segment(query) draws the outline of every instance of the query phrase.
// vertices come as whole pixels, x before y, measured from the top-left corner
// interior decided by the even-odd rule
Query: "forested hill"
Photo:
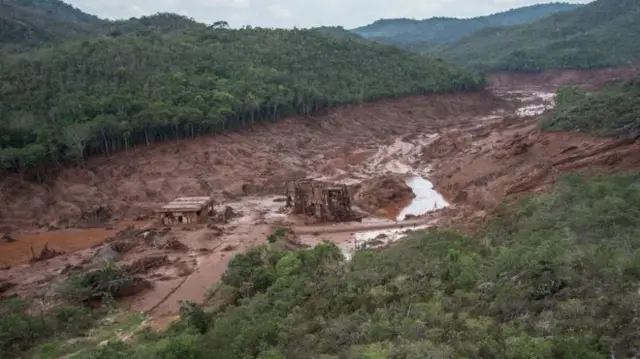
[[[94,15],[88,14],[64,2],[57,0],[3,0],[3,3],[27,9],[42,14],[50,15],[54,19],[60,21],[66,21],[93,24],[98,24],[105,21]]]
[[[598,0],[575,10],[557,14],[528,25],[500,28],[488,28],[448,46],[438,55],[450,61],[484,70],[535,71],[552,68],[590,68],[623,65],[640,61],[640,0]]]
[[[423,51],[432,47],[453,42],[482,29],[489,27],[508,26],[529,23],[559,12],[574,10],[583,5],[562,3],[551,3],[528,6],[490,15],[466,19],[448,18],[433,18],[422,20],[400,19],[383,19],[366,26],[351,30],[361,36],[383,42],[397,45],[412,50]]]
[[[48,45],[56,45],[69,40],[90,38],[97,36],[115,36],[134,33],[165,33],[177,30],[196,29],[202,29],[207,26],[186,17],[169,13],[160,13],[150,16],[113,21],[103,20],[93,15],[87,14],[59,0],[8,0],[0,3],[0,51],[16,53]]]
[[[100,29],[95,26],[99,20],[94,23],[68,20],[79,10],[72,8],[54,7],[48,11],[46,7],[39,10],[30,6],[20,6],[21,3],[29,4],[33,3],[26,0],[0,1],[0,52],[14,52],[36,47],[46,44],[57,43],[74,38],[94,35],[98,33]],[[43,3],[51,7],[55,4],[67,4],[52,1]]]
[[[73,158],[79,160],[93,153],[108,153],[155,141],[184,138],[209,132],[236,129],[294,114],[306,114],[340,104],[439,91],[464,90],[485,86],[484,78],[447,64],[389,46],[324,35],[314,30],[286,30],[201,28],[162,33],[155,32],[113,36],[100,36],[27,53],[0,57],[0,134],[0,164],[6,169],[29,168],[36,164]]]

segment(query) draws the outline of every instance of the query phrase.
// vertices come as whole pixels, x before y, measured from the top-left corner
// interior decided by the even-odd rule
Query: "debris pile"
[[[113,211],[107,206],[99,205],[94,207],[89,210],[83,212],[80,216],[80,218],[85,224],[90,226],[101,225],[107,222],[111,219],[113,215]]]
[[[64,252],[58,251],[49,248],[47,242],[38,255],[36,255],[33,249],[33,247],[31,247],[31,251],[32,257],[30,258],[30,262],[35,262],[44,261],[58,256],[64,254]]]
[[[411,187],[407,185],[401,175],[386,175],[381,177],[371,179],[363,182],[360,188],[354,197],[355,203],[361,208],[371,213],[377,213],[381,210],[408,202],[415,197]]]
[[[136,260],[129,264],[124,265],[121,267],[122,271],[128,275],[145,274],[154,269],[170,264],[170,261],[167,255],[154,255],[156,256],[151,256],[140,258]]]

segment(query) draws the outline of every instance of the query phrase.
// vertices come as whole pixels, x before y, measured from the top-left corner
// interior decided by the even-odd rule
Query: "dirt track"
[[[497,73],[492,92],[433,95],[342,107],[322,116],[289,119],[250,131],[158,144],[107,157],[91,159],[86,168],[65,168],[50,186],[23,183],[16,177],[5,178],[0,185],[0,230],[13,231],[14,243],[0,243],[0,266],[13,266],[0,272],[0,282],[17,284],[5,294],[45,295],[51,282],[70,267],[83,266],[101,250],[100,243],[127,224],[156,230],[149,236],[141,232],[118,239],[136,244],[135,248],[121,255],[120,265],[129,265],[146,258],[168,256],[142,275],[153,283],[155,287],[122,303],[133,310],[149,312],[154,318],[167,319],[177,312],[179,300],[200,301],[209,285],[220,278],[232,256],[254,245],[266,243],[266,236],[279,226],[293,227],[303,244],[312,245],[328,239],[346,250],[375,237],[397,238],[401,227],[417,228],[457,218],[464,226],[481,221],[503,199],[546,189],[561,172],[590,169],[610,172],[640,167],[640,144],[565,133],[540,133],[536,127],[536,115],[552,106],[551,86],[540,86],[545,78],[520,80]],[[310,176],[335,182],[353,183],[381,176],[386,173],[421,176],[431,180],[452,206],[431,216],[401,223],[381,218],[371,218],[363,223],[331,226],[308,226],[284,213],[276,197],[285,180]],[[153,208],[175,196],[210,195],[239,213],[230,222],[211,227],[174,228],[169,231],[159,231],[150,217]],[[582,79],[573,72],[559,76],[563,85],[574,81],[596,86],[632,72],[628,70],[589,72],[590,79]],[[106,208],[110,215],[99,228],[50,231],[46,228],[85,226],[87,213],[95,210],[97,205]],[[28,265],[31,249],[38,252],[47,242],[50,247],[67,253],[50,260]],[[393,219],[407,203],[402,202],[380,209],[374,213]],[[164,245],[175,239],[186,247],[183,251]],[[372,230],[396,229],[386,234]]]

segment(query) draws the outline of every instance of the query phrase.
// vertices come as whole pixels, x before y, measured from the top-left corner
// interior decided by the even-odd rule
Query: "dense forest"
[[[512,71],[536,71],[555,68],[591,68],[624,65],[640,60],[640,42],[636,41],[640,34],[640,0],[598,0],[572,11],[559,13],[531,24],[499,28],[487,28],[446,47],[438,52],[438,56],[455,63],[472,67],[485,71],[503,70]]]
[[[286,253],[274,242],[265,240],[265,245],[233,258],[220,284],[211,288],[205,308],[185,302],[180,320],[163,333],[145,331],[127,343],[115,339],[99,347],[88,338],[86,342],[66,340],[91,326],[91,316],[81,307],[62,307],[47,317],[33,317],[15,301],[0,304],[0,355],[8,356],[27,351],[35,358],[58,358],[75,351],[74,358],[111,359],[121,358],[224,359],[248,358],[269,359],[324,359],[451,358],[522,359],[573,358],[577,359],[634,358],[640,341],[638,286],[640,279],[640,172],[586,179],[578,174],[562,178],[553,193],[523,199],[520,203],[506,205],[488,226],[474,238],[435,230],[417,232],[386,249],[362,249],[349,261],[345,261],[339,249],[330,243]],[[118,275],[112,268],[109,276],[99,276],[103,281]]]
[[[480,30],[489,27],[498,27],[530,23],[555,13],[573,10],[583,5],[562,3],[550,3],[533,5],[510,10],[490,15],[466,19],[450,18],[432,18],[423,20],[401,19],[385,19],[379,20],[369,25],[353,29],[352,32],[369,39],[396,45],[402,48],[422,52],[440,45],[451,43]]]
[[[587,93],[575,87],[568,87],[559,89],[556,98],[557,106],[552,116],[543,120],[541,124],[543,129],[561,131],[580,131],[602,136],[614,136],[635,139],[640,138],[640,77],[623,84],[614,84],[601,91],[593,93]]]
[[[174,14],[159,14],[155,16],[99,24],[99,35],[73,40],[27,52],[0,56],[0,168],[6,170],[35,169],[28,173],[40,177],[42,165],[73,159],[81,163],[90,154],[107,154],[160,140],[173,140],[213,132],[236,130],[295,114],[307,115],[339,104],[442,91],[472,90],[486,86],[484,78],[451,65],[392,47],[340,36],[332,36],[317,30],[228,29],[223,22],[208,26]]]

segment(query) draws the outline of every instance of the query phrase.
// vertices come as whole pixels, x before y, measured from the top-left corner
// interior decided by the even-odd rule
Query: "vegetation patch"
[[[640,284],[640,172],[589,178],[576,175],[564,176],[553,193],[524,199],[516,205],[507,205],[482,236],[472,239],[452,232],[420,231],[384,250],[360,250],[350,262],[345,262],[338,248],[330,244],[289,252],[265,246],[234,257],[223,280],[225,286],[236,289],[235,302],[210,313],[194,305],[187,306],[181,319],[165,333],[149,333],[128,344],[116,342],[96,349],[87,357],[96,358],[313,358],[575,358],[632,357],[640,347],[638,292]]]
[[[575,87],[560,88],[557,92],[556,102],[557,106],[552,116],[543,120],[540,125],[544,130],[557,131],[579,131],[601,136],[614,136],[633,139],[640,138],[640,77],[626,83],[613,85],[601,91],[594,93],[587,93]]]

